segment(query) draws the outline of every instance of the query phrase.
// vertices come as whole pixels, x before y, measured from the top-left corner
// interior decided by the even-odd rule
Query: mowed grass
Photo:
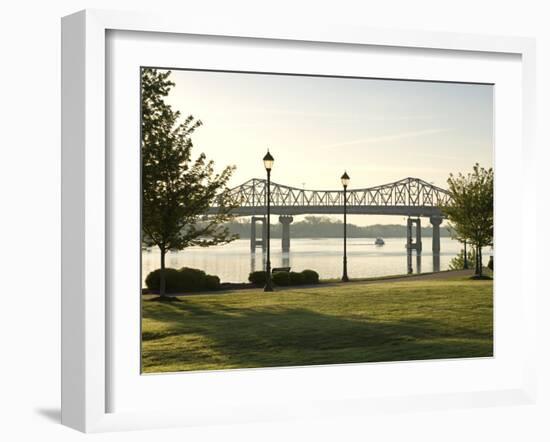
[[[181,302],[165,303],[143,301],[142,344],[142,363],[144,373],[180,371],[369,362],[493,356],[493,281],[451,280],[390,282],[295,289],[269,293],[258,290],[249,290],[220,295],[204,295],[179,298]]]

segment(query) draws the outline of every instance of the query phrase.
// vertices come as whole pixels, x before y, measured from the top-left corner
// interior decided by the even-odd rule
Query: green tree
[[[492,168],[485,169],[476,163],[473,168],[473,172],[464,175],[460,173],[456,176],[451,173],[447,181],[451,195],[451,205],[441,208],[448,218],[455,233],[456,239],[467,242],[475,248],[475,272],[477,276],[482,276],[482,247],[493,246],[493,192],[494,174]]]
[[[454,270],[460,270],[464,269],[464,252],[463,250],[457,254],[454,258],[452,258],[449,264],[449,269]],[[467,249],[467,264],[468,268],[475,268],[476,258],[475,249],[471,247]]]
[[[235,237],[222,224],[232,219],[231,212],[234,204],[226,190],[228,181],[233,173],[234,167],[226,167],[219,173],[214,172],[214,163],[202,153],[193,161],[191,134],[203,124],[191,115],[181,121],[180,112],[174,110],[164,100],[174,85],[169,79],[170,71],[162,72],[155,69],[142,69],[141,83],[142,139],[141,143],[142,163],[142,240],[145,245],[156,246],[160,249],[160,295],[164,296],[166,292],[165,267],[165,256],[167,251],[171,249],[181,250],[192,245],[208,246],[232,241]],[[219,209],[216,213],[207,217],[206,213],[215,201]]]

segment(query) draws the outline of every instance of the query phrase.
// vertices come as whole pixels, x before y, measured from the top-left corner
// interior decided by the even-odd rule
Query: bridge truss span
[[[398,181],[373,187],[346,190],[346,213],[351,214],[396,215],[408,217],[407,223],[407,251],[409,260],[412,249],[416,249],[418,255],[422,248],[420,217],[428,217],[432,227],[432,250],[434,258],[434,269],[438,267],[440,248],[440,225],[444,217],[442,208],[451,203],[451,196],[448,191],[418,178],[409,177]],[[290,251],[290,226],[294,215],[313,214],[341,215],[344,209],[344,190],[317,190],[303,189],[271,182],[270,191],[270,212],[279,216],[279,222],[283,225],[282,234],[282,253]],[[251,250],[253,254],[258,244],[265,250],[265,215],[267,211],[266,191],[267,180],[254,178],[228,191],[235,204],[233,211],[235,216],[251,216]],[[262,222],[262,241],[256,240],[256,222]],[[413,242],[412,226],[414,222],[417,241]],[[215,205],[209,209],[209,213],[214,213],[218,210]],[[415,216],[416,220],[410,218]]]
[[[395,182],[368,188],[351,189],[347,190],[347,206],[350,214],[371,214],[394,215],[423,216],[441,216],[441,207],[447,205],[450,201],[450,195],[448,191],[418,178],[409,177]],[[271,182],[271,204],[272,213],[283,215],[312,214],[342,214],[344,199],[344,190],[317,190],[303,189]],[[243,216],[264,213],[266,208],[266,180],[254,178],[236,187],[229,190],[238,206],[235,210],[235,214]]]

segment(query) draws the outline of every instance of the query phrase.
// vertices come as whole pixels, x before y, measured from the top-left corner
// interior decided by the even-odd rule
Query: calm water
[[[259,248],[254,255],[250,253],[249,239],[241,239],[228,244],[206,248],[194,247],[175,253],[171,252],[166,255],[166,266],[175,268],[186,267],[199,268],[210,274],[218,275],[222,282],[247,282],[249,273],[254,270],[261,270],[264,265],[264,255]],[[272,267],[290,266],[294,272],[310,268],[317,271],[321,278],[339,278],[342,273],[342,240],[335,238],[292,239],[290,253],[284,255],[281,251],[281,239],[271,240],[271,257]],[[387,238],[384,246],[374,246],[374,238],[348,238],[348,274],[350,278],[403,274],[407,272],[407,258],[405,246],[405,238]],[[431,238],[423,238],[423,251],[420,257],[413,251],[412,262],[414,272],[430,272],[438,269],[431,252]],[[440,270],[447,270],[450,262],[461,250],[461,244],[450,238],[441,238],[441,251],[439,259]],[[158,249],[154,248],[151,252],[142,252],[142,280],[151,271],[159,267],[160,259]]]

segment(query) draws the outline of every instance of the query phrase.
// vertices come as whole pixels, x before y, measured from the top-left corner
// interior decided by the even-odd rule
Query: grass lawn
[[[493,281],[464,280],[407,281],[306,288],[267,293],[260,290],[248,290],[220,295],[201,295],[181,298],[179,303],[143,302],[142,342],[143,368],[144,373],[179,371],[304,365],[493,356]]]

